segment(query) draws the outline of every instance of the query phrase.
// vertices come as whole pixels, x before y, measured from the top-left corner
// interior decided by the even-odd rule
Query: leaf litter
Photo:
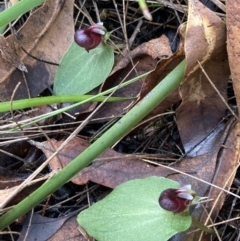
[[[50,60],[54,63],[59,63],[62,56],[65,52],[72,41],[74,32],[72,15],[73,5],[70,1],[53,0],[55,1],[47,1],[43,6],[32,13],[28,20],[17,33],[15,37],[11,35],[6,38],[7,43],[14,48],[15,42],[18,47],[16,52],[21,62],[26,66],[28,73],[25,74],[27,79],[27,87],[21,72],[17,70],[14,66],[5,60],[1,58],[1,70],[0,68],[1,84],[0,97],[1,101],[10,100],[14,90],[19,81],[21,83],[14,96],[14,99],[20,99],[29,98],[28,91],[29,90],[31,98],[37,96],[45,89],[53,84],[53,79],[57,66],[47,64],[41,61],[31,58],[28,54],[35,56],[39,59]],[[49,52],[52,55],[48,56]],[[63,39],[63,32],[65,37]]]
[[[228,63],[228,55],[233,84],[237,97],[237,62],[236,37],[237,39],[234,16],[238,14],[236,5],[227,6],[227,24],[229,30],[226,34],[226,27],[222,20],[196,0],[190,0],[189,5],[187,25],[183,25],[179,28],[184,34],[178,50],[174,55],[166,54],[169,59],[161,59],[165,54],[160,55],[153,51],[153,57],[146,56],[149,52],[150,41],[144,45],[146,49],[137,48],[132,51],[130,56],[134,63],[139,63],[136,67],[138,72],[156,69],[136,88],[135,97],[139,92],[142,99],[157,83],[164,76],[181,60],[186,57],[186,68],[185,77],[179,89],[148,116],[153,117],[163,112],[174,105],[178,105],[181,98],[181,103],[176,112],[176,121],[185,153],[176,163],[171,166],[175,171],[166,167],[149,164],[139,161],[143,158],[125,158],[123,154],[110,149],[103,155],[112,161],[97,160],[73,179],[77,185],[82,185],[90,181],[112,188],[121,183],[131,179],[147,177],[152,175],[165,176],[178,181],[183,184],[192,182],[199,195],[207,195],[215,201],[209,203],[206,211],[211,213],[212,221],[216,219],[225,199],[226,195],[218,189],[205,184],[182,174],[177,174],[178,170],[210,183],[229,190],[233,181],[238,162],[239,152],[239,124],[224,120],[227,108],[210,84],[200,67],[200,62],[209,77],[224,98],[227,99],[227,83],[230,73]],[[47,15],[43,16],[44,25],[35,27],[36,20],[43,14],[44,7],[35,10],[25,25],[19,32],[20,36],[20,46],[25,48],[30,53],[44,59],[49,57],[45,54],[51,52],[51,61],[58,63],[72,40],[73,34],[73,25],[71,17],[71,2],[61,7],[58,1],[47,1],[44,5],[54,9],[48,12],[52,15],[49,23]],[[38,95],[48,86],[52,85],[52,81],[57,68],[32,59],[25,53],[18,49],[19,63],[24,63],[29,71],[27,75],[30,81],[29,88],[32,97]],[[0,96],[1,100],[9,100],[16,85],[16,80],[22,77],[20,71],[17,72],[11,64],[2,59],[1,69],[2,85]],[[75,137],[68,145],[50,164],[52,169],[56,170],[64,166],[89,145],[87,141]],[[124,59],[115,66],[119,74],[114,74],[108,78],[104,85],[109,86],[109,82],[119,75],[121,80],[132,67],[131,61]],[[57,146],[61,144],[61,139],[52,140],[36,143],[37,148],[41,149],[47,157],[52,151],[50,141]],[[195,232],[186,236],[178,235],[178,240],[199,240],[200,234]],[[200,209],[194,211],[194,216],[206,221],[210,218]],[[28,97],[26,90],[19,89],[14,98],[24,98]],[[116,112],[114,106],[109,113],[116,115],[124,113],[126,105]],[[67,37],[60,42],[52,40],[60,38],[64,28]],[[13,38],[9,37],[5,40],[12,44]],[[228,39],[228,54],[226,50],[226,35]],[[44,77],[42,81],[37,81],[41,73]],[[210,240],[209,236],[205,235],[201,240]],[[103,111],[98,117],[106,117]],[[168,42],[164,47],[169,48]],[[145,66],[149,61],[153,63]],[[32,38],[40,40],[35,42]],[[156,61],[156,56],[161,58]],[[31,79],[35,80],[31,85]],[[53,33],[48,29],[52,29]]]

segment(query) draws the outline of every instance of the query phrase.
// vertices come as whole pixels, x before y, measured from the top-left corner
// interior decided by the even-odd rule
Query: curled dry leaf
[[[200,62],[211,80],[222,96],[226,99],[226,93],[229,74],[229,69],[226,48],[226,27],[224,22],[213,12],[196,0],[189,0],[189,6],[188,19],[186,28],[185,41],[186,68],[185,75],[180,89],[180,93],[182,101],[181,106],[176,110],[177,123],[181,138],[186,152],[190,151],[206,137],[210,134],[213,129],[225,115],[226,106],[225,105],[209,82],[209,81],[203,73],[199,66],[198,61]],[[191,155],[197,155],[196,151],[191,153]],[[206,151],[202,150],[202,154]]]
[[[151,59],[162,59],[169,58],[171,57],[173,53],[172,53],[168,38],[164,35],[163,35],[159,38],[157,38],[149,41],[140,45],[134,49],[127,55],[123,57],[119,60],[118,61],[111,73],[112,74],[121,69],[122,69],[128,65],[132,58],[132,60],[137,57],[147,55],[151,57],[153,58]]]
[[[203,180],[214,184],[222,188],[229,189],[236,171],[237,161],[239,157],[239,129],[238,125],[226,125],[218,122],[225,116],[226,107],[199,67],[198,62],[199,61],[214,84],[224,98],[226,99],[226,95],[227,83],[229,75],[229,69],[226,50],[226,25],[214,13],[205,7],[199,1],[193,0],[189,0],[189,11],[186,32],[185,48],[186,60],[186,70],[184,79],[180,89],[180,93],[182,100],[182,105],[176,110],[177,123],[184,148],[188,155],[193,157],[181,161],[191,173]],[[219,189],[210,186],[210,192],[207,193],[209,186],[198,181],[195,181],[180,175],[173,177],[182,180],[187,179],[196,185],[200,192],[206,192],[200,196],[208,196],[217,202],[209,202],[206,206],[207,213],[213,208],[211,217],[214,221],[222,205],[226,194],[222,194],[218,200],[217,197],[220,193]],[[178,234],[178,240],[190,241],[195,241],[199,240],[199,233],[191,233],[186,236],[186,234]],[[204,222],[208,219],[203,207],[195,210],[193,214],[195,218]],[[205,241],[210,240],[210,236],[206,235],[200,239]],[[228,148],[219,148],[223,145]],[[224,139],[228,136],[227,140]]]

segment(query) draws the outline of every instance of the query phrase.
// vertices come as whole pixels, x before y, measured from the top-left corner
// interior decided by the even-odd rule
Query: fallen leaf
[[[5,168],[1,167],[0,168],[0,189],[4,189],[16,186],[23,182],[25,180],[26,176],[14,172]]]
[[[217,144],[214,153],[210,153],[193,158],[187,158],[173,166],[177,171],[171,170],[164,166],[158,167],[152,165],[144,162],[136,158],[128,158],[123,154],[117,152],[111,149],[106,151],[96,160],[89,166],[85,168],[75,176],[72,180],[75,184],[83,185],[90,181],[112,188],[113,188],[120,184],[129,180],[151,176],[161,176],[168,177],[179,182],[183,185],[191,183],[200,196],[204,196],[208,189],[208,185],[199,182],[188,177],[182,176],[178,174],[177,170],[183,171],[191,174],[199,178],[202,178],[210,183],[213,177],[216,163],[215,161],[220,148],[221,138]],[[58,155],[59,156],[53,158],[49,165],[53,171],[61,169],[70,162],[89,146],[89,142],[78,138],[73,138],[67,145]],[[57,141],[51,138],[51,145],[49,141],[39,143],[38,141],[33,143],[44,152],[47,158],[53,154],[53,145],[55,150],[62,145],[63,141]],[[223,132],[223,128],[218,130],[219,131],[214,134],[219,135]],[[104,157],[104,161],[100,159]]]
[[[184,58],[184,48],[183,50],[184,44],[185,24],[181,24],[178,30],[180,37],[181,41],[180,41],[178,49],[171,57],[167,59],[163,59],[159,61],[156,67],[143,81],[143,83],[141,91],[138,100],[135,104],[139,103],[154,87],[172,71]],[[173,92],[148,114],[143,120],[143,125],[139,125],[136,129],[132,130],[132,134],[133,133],[139,130],[139,127],[141,129],[148,123],[144,120],[150,119],[155,116],[159,114],[163,113],[170,107],[174,104],[178,103],[180,100],[179,90],[178,89]]]
[[[194,155],[194,152],[188,153],[207,136],[210,134],[213,129],[225,115],[226,106],[203,73],[199,66],[198,61],[202,64],[204,69],[215,86],[226,100],[226,93],[229,74],[229,69],[226,48],[226,27],[224,22],[213,12],[200,3],[199,1],[191,0],[189,4],[188,22],[186,27],[185,42],[186,67],[185,76],[180,87],[180,92],[182,103],[176,112],[177,124],[184,147],[185,151],[190,155]]]
[[[71,180],[74,184],[83,185],[90,181],[109,187],[113,188],[122,183],[126,181],[138,178],[142,178],[154,175],[159,176],[165,176],[174,172],[161,167],[157,168],[153,166],[143,162],[135,158],[130,159],[124,158],[124,154],[117,153],[117,152],[109,148],[109,149],[99,156],[100,160],[95,160],[90,166],[85,168],[77,175]],[[82,139],[74,138],[68,143],[66,147],[61,150],[58,154],[58,156],[54,157],[49,164],[52,170],[58,170],[63,168],[89,146],[88,142]],[[56,150],[64,141],[57,141],[51,138],[51,145],[49,141],[40,143],[31,141],[31,143],[35,145],[43,151],[47,158],[51,156],[54,152],[52,144]],[[101,161],[101,158],[105,158],[105,161]]]
[[[31,184],[23,189],[23,190],[18,193],[17,194],[14,198],[7,203],[7,205],[4,205],[4,207],[6,207],[10,206],[15,205],[20,202],[27,197],[33,192],[41,186],[43,182],[43,180],[40,181],[36,183]],[[0,190],[0,207],[3,208],[3,207],[3,203],[5,203],[9,196],[17,189],[18,189],[18,186],[13,186],[15,187],[7,188],[9,189]]]
[[[227,35],[227,47],[229,62],[234,91],[238,108],[239,111],[240,109],[240,86],[239,82],[240,76],[240,68],[239,70],[240,62],[239,54],[240,50],[240,30],[239,32],[240,24],[239,20],[240,16],[240,9],[239,2],[235,0],[233,0],[230,2],[226,1],[226,13]]]
[[[47,64],[32,58],[23,51],[22,48],[35,57],[56,63],[59,63],[61,58],[73,40],[74,28],[72,13],[73,13],[73,1],[49,0],[44,3],[44,5],[33,12],[20,30],[16,34],[19,49],[15,49],[17,54],[28,70],[28,73],[25,73],[28,85],[26,86],[23,78],[22,73],[5,60],[0,57],[0,73],[1,79],[0,100],[5,101],[10,100],[16,86],[19,82],[21,83],[14,96],[14,99],[18,99],[29,98],[27,89],[29,89],[31,97],[37,96],[45,89],[52,84],[57,67],[52,65]],[[15,37],[9,36],[6,40],[10,46],[14,46]]]
[[[227,190],[230,190],[232,183],[239,165],[240,147],[240,122],[235,121],[231,126],[229,133],[220,151],[221,155],[217,158],[218,163],[212,183],[217,186],[222,187]],[[226,197],[226,193],[222,192],[218,189],[211,187],[209,193],[209,197],[215,201],[208,206],[208,210],[213,209],[211,217],[214,221],[217,217],[219,210],[221,209]]]
[[[23,224],[23,228],[21,232],[21,236],[19,237],[18,241],[30,241],[34,240],[41,241],[45,241],[49,239],[52,236],[59,230],[69,217],[70,216],[58,218],[52,218],[44,217],[41,215],[34,213],[30,221],[31,214],[32,213],[28,213],[26,218]],[[31,221],[30,229],[29,227],[29,223]],[[27,237],[28,238],[24,239],[26,235],[27,233]]]
[[[73,241],[86,241],[85,237],[82,235],[78,229],[79,226],[76,219],[76,216],[74,216],[67,220],[59,230],[49,239],[46,241],[66,241],[64,240]]]
[[[18,56],[15,51],[15,49],[11,48],[13,47],[9,45],[5,38],[1,35],[0,36],[0,51],[3,58],[11,64],[17,68],[22,71],[27,72],[27,68],[26,67]]]
[[[162,59],[169,58],[171,57],[173,53],[172,53],[168,38],[164,35],[161,36],[161,37],[154,39],[140,45],[131,51],[128,55],[121,57],[120,58],[113,69],[111,74],[115,73],[117,71],[126,67],[134,58],[146,55],[150,56],[153,59]]]

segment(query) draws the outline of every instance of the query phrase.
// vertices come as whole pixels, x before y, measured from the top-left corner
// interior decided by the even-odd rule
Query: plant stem
[[[194,218],[192,216],[192,221],[193,225],[203,231],[212,235],[215,235],[215,231],[211,228],[209,228],[198,221]]]
[[[141,120],[149,113],[175,89],[179,86],[184,75],[185,63],[184,59],[180,64],[155,87],[152,91],[148,93],[142,101],[135,106],[113,126],[107,131],[96,141],[65,167],[51,178],[35,191],[22,201],[16,205],[9,211],[0,217],[0,230],[4,229],[18,218],[26,213],[56,190],[74,177],[81,170],[88,165],[108,148],[112,146],[117,141],[126,134]]]
[[[10,102],[11,101],[5,102],[1,102],[0,105],[0,112],[6,112],[6,111],[22,109],[39,106],[52,104],[56,103],[77,102],[83,101],[88,99],[91,98],[91,101],[97,102],[101,102],[105,100],[107,96],[98,96],[96,97],[92,95],[79,95],[77,96],[57,96],[39,97],[28,99],[17,100]],[[111,97],[106,101],[109,102],[114,102],[128,100],[132,98]]]

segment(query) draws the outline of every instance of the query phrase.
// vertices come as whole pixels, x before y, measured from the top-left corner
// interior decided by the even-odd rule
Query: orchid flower
[[[166,210],[171,211],[174,213],[179,213],[185,211],[189,206],[192,202],[196,195],[196,193],[192,190],[191,189],[191,185],[186,185],[178,189],[174,189],[172,188],[164,190],[160,195],[159,199],[159,203],[162,208]]]
[[[89,52],[89,50],[96,48],[102,41],[102,37],[106,34],[106,30],[103,26],[103,23],[100,22],[100,23],[95,24],[85,29],[80,29],[75,32],[74,39],[77,44],[81,47],[85,48],[86,51]]]

